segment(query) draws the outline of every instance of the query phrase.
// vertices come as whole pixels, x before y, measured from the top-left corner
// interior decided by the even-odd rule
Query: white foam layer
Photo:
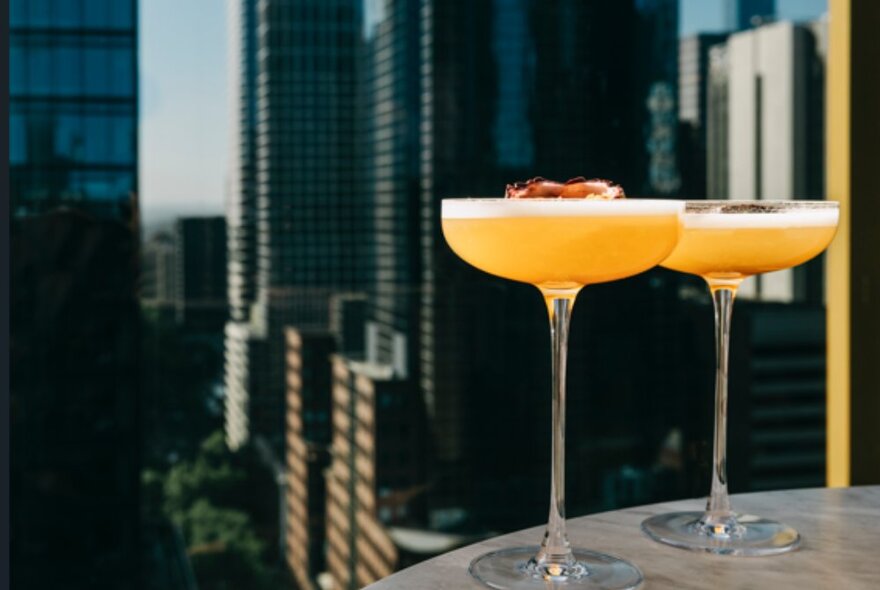
[[[833,227],[837,225],[839,214],[838,210],[833,208],[818,208],[816,209],[800,209],[787,212],[759,213],[685,213],[683,219],[685,228],[706,229],[768,228],[807,227]]]
[[[535,199],[476,198],[472,199],[443,199],[442,204],[442,217],[446,219],[481,218],[530,217],[614,216],[657,216],[674,214],[684,210],[685,201],[644,199],[594,200],[580,199]]]

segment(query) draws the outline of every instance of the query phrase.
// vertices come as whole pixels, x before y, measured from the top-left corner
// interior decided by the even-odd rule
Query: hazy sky
[[[154,223],[183,214],[222,214],[225,199],[224,184],[228,160],[229,130],[229,110],[227,80],[226,0],[141,0],[140,5],[141,84],[140,185],[142,212],[147,223]],[[722,0],[681,0],[680,31],[683,35],[722,28]],[[783,18],[802,20],[815,18],[826,10],[827,0],[778,0],[779,12]]]
[[[141,0],[140,6],[141,119],[140,134],[140,188],[142,211],[147,223],[170,215],[222,213],[224,200],[224,180],[227,166],[229,138],[229,110],[226,73],[227,59],[226,0]]]

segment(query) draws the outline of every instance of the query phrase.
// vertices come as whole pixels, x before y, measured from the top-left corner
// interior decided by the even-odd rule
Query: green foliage
[[[201,445],[200,452],[194,460],[181,462],[170,469],[164,483],[164,511],[177,525],[185,512],[191,508],[198,500],[205,499],[218,506],[228,506],[239,507],[242,498],[247,497],[247,491],[243,487],[247,480],[246,472],[241,468],[232,464],[232,454],[226,450],[223,433],[218,431],[206,439]]]
[[[251,588],[259,589],[268,587],[270,573],[263,561],[265,550],[264,544],[256,535],[248,515],[238,510],[215,507],[207,500],[201,499],[196,501],[182,517],[182,527],[190,546],[190,556],[192,565],[201,589]]]
[[[142,478],[144,494],[160,505],[162,514],[180,527],[187,545],[200,590],[222,590],[243,588],[259,590],[271,586],[273,571],[268,565],[266,542],[260,538],[254,518],[275,517],[265,513],[266,497],[261,491],[272,492],[270,480],[268,489],[263,469],[249,451],[232,452],[227,449],[222,431],[216,431],[202,442],[194,459],[179,462],[169,469],[165,476],[156,471],[145,471]]]

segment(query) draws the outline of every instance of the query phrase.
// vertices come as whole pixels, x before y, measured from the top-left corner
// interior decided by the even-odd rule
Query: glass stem
[[[714,285],[710,283],[714,306],[716,351],[715,415],[711,493],[707,503],[707,520],[725,521],[730,519],[732,515],[728,490],[726,468],[727,451],[726,447],[727,437],[728,369],[730,327],[733,303],[738,285]]]
[[[552,351],[552,438],[551,467],[552,471],[550,507],[548,523],[541,547],[534,559],[538,566],[550,570],[552,575],[564,575],[565,568],[575,563],[566,533],[565,512],[565,431],[566,391],[566,367],[569,325],[571,310],[577,294],[577,290],[564,292],[552,291],[543,291],[549,314]]]

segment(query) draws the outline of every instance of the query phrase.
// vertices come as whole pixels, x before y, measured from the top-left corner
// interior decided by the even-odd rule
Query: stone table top
[[[703,510],[705,500],[685,500],[631,508],[570,519],[567,527],[572,546],[602,551],[630,560],[642,570],[645,580],[639,590],[689,590],[693,589],[732,590],[794,589],[841,590],[880,590],[880,486],[833,489],[823,488],[733,495],[732,500],[734,510],[783,521],[797,529],[802,537],[801,547],[792,553],[768,557],[733,557],[691,552],[659,544],[647,538],[639,529],[641,521],[650,516],[668,511]],[[450,552],[401,571],[367,587],[371,590],[474,589],[486,588],[468,576],[467,568],[472,559],[488,551],[506,547],[539,544],[544,525],[491,539]]]

